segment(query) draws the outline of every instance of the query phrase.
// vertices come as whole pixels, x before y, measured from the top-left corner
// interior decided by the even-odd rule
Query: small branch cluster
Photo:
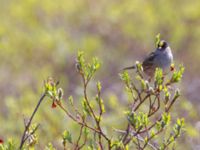
[[[72,136],[69,131],[64,131],[63,136],[63,145],[65,149],[66,147],[66,143],[67,141],[71,144],[73,145],[73,149],[77,150],[83,148],[86,144],[88,137],[89,132],[93,132],[94,138],[99,142],[93,142],[94,145],[90,145],[91,147],[95,147],[95,143],[96,143],[96,147],[100,148],[101,149],[105,149],[105,141],[107,144],[107,148],[111,150],[111,141],[107,135],[104,132],[101,125],[102,116],[105,111],[104,105],[101,96],[101,83],[99,82],[96,83],[97,93],[95,99],[98,106],[98,111],[95,111],[91,102],[91,100],[88,96],[87,91],[88,84],[92,77],[96,71],[100,66],[100,64],[97,58],[93,59],[91,64],[86,64],[82,52],[79,52],[76,65],[77,70],[81,77],[83,82],[83,98],[81,102],[82,104],[82,110],[79,109],[75,106],[74,101],[72,96],[69,97],[69,101],[72,108],[73,108],[73,112],[70,112],[62,103],[62,97],[63,93],[61,88],[57,89],[54,82],[50,84],[46,81],[46,93],[48,93],[48,95],[53,101],[52,107],[60,106],[58,107],[65,112],[67,116],[80,125],[80,129],[78,137],[75,141],[72,140]]]
[[[179,89],[174,90],[170,91],[173,85],[181,80],[184,70],[183,66],[180,66],[178,70],[175,70],[174,65],[172,65],[173,69],[171,69],[172,74],[169,80],[163,73],[162,69],[157,68],[155,74],[153,87],[150,82],[144,79],[143,74],[143,70],[142,65],[138,62],[136,62],[136,81],[130,78],[128,72],[124,72],[121,74],[121,78],[124,82],[129,96],[130,95],[132,103],[130,108],[127,112],[128,125],[121,139],[122,147],[130,146],[134,147],[135,145],[138,150],[144,149],[148,146],[154,149],[166,149],[170,144],[174,142],[176,138],[180,135],[182,128],[183,130],[184,120],[182,119],[178,119],[175,125],[176,127],[178,123],[179,128],[173,128],[173,132],[168,139],[164,141],[161,145],[155,143],[151,145],[151,141],[168,127],[170,128],[169,126],[171,118],[170,111],[173,105],[180,95]],[[148,109],[146,108],[142,110],[142,106],[148,106]],[[146,103],[146,105],[143,104]]]

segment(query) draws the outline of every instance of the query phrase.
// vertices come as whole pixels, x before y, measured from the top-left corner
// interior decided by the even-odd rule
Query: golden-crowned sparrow
[[[156,68],[160,68],[164,70],[162,71],[166,71],[170,66],[173,60],[173,56],[171,50],[171,49],[166,41],[162,40],[157,44],[157,47],[155,51],[151,53],[146,57],[142,63],[142,66],[144,71],[148,76],[153,77],[154,73]],[[133,66],[124,68],[124,70],[130,69],[134,69],[136,67],[135,65]]]

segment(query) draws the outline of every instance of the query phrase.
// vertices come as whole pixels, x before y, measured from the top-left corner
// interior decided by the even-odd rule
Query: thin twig
[[[134,111],[136,111],[140,106],[150,95],[151,94],[147,94],[143,99],[144,100],[141,100],[139,104],[134,108]]]
[[[160,95],[158,93],[155,98],[153,105],[152,103],[152,108],[154,106],[156,99],[157,101],[157,107],[154,111],[153,109],[153,113],[152,111],[149,115],[148,113],[148,117],[150,117],[158,111],[160,107]]]
[[[176,100],[177,100],[178,96],[176,96],[176,98],[175,96],[169,105],[166,110],[166,112],[170,112],[169,111]]]
[[[100,132],[98,133],[99,135],[99,144],[102,149],[103,149],[101,142],[101,136],[102,136],[107,140],[108,144],[108,149],[111,149],[111,144],[110,146],[111,142],[110,139],[104,134],[101,128],[100,123],[100,122],[97,118],[97,117],[94,112],[89,102],[87,94],[87,86],[90,79],[90,78],[86,80],[84,74],[81,74],[82,76],[84,88],[84,97],[87,105],[91,113],[93,118],[94,118],[95,122],[96,122],[97,128]]]
[[[30,133],[25,137],[24,141],[26,141],[29,137],[35,133],[38,128],[39,128],[40,124],[38,124],[31,133]]]
[[[149,142],[147,143],[152,149],[157,150],[158,150],[158,148]],[[118,129],[114,129],[114,131],[124,134],[126,134],[126,131]],[[138,139],[143,142],[145,142],[145,141],[138,133]],[[135,135],[136,133],[132,131],[131,136],[134,137],[135,137]]]
[[[82,125],[87,128],[95,132],[100,133],[100,131],[88,125],[84,122],[81,122],[78,120],[71,114],[61,105],[63,104],[58,103],[57,105],[65,112],[68,117],[72,119],[72,120],[80,125]]]
[[[148,144],[151,139],[163,131],[164,128],[162,128],[162,129],[158,131],[153,135],[149,137],[142,148],[142,149],[146,149],[145,148]]]
[[[25,124],[25,129],[22,136],[19,149],[21,150],[22,149],[24,144],[27,139],[25,136],[26,136],[26,132],[28,131],[34,117],[36,112],[37,112],[38,109],[41,103],[45,97],[46,95],[47,94],[43,93],[38,102],[29,120],[27,124],[26,126]]]
[[[80,149],[81,149],[85,146],[87,139],[87,134],[85,134],[84,142],[83,143],[79,148]]]
[[[81,125],[79,136],[77,140],[75,150],[81,149],[79,147],[79,143],[82,136],[83,128],[85,126]]]

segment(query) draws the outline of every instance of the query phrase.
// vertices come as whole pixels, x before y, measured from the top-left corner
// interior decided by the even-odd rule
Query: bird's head
[[[163,40],[162,40],[158,43],[158,47],[157,48],[162,51],[163,50],[164,50],[169,46],[167,42]]]

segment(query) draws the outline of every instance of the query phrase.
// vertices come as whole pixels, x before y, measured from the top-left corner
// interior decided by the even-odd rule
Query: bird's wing
[[[155,58],[158,54],[157,54],[154,52],[152,52],[152,54],[151,52],[147,58],[146,57],[142,64],[143,66],[143,68],[148,68],[153,66]]]

